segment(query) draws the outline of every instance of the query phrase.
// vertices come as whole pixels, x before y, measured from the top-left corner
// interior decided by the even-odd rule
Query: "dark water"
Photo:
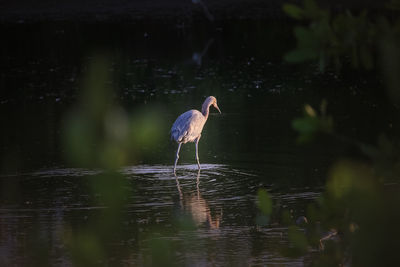
[[[106,240],[107,254],[99,263],[114,265],[147,265],[157,246],[165,246],[172,251],[169,256],[180,265],[191,266],[238,265],[305,265],[309,256],[293,258],[283,256],[282,251],[288,246],[287,229],[282,223],[279,212],[273,214],[267,226],[257,226],[259,211],[255,202],[258,188],[266,188],[271,194],[276,211],[288,210],[294,218],[305,214],[306,206],[320,196],[329,166],[338,155],[355,152],[334,143],[304,147],[296,144],[296,134],[291,128],[292,119],[302,114],[302,106],[307,102],[317,107],[324,97],[329,103],[329,111],[337,121],[336,128],[350,136],[373,142],[379,128],[388,129],[393,118],[384,115],[388,113],[387,105],[369,91],[372,86],[381,86],[376,77],[338,78],[334,73],[318,74],[314,65],[297,67],[282,63],[282,53],[293,46],[290,26],[244,22],[212,26],[196,25],[186,28],[179,24],[109,24],[99,25],[63,23],[26,25],[1,25],[9,41],[1,44],[2,62],[0,109],[1,116],[0,149],[1,153],[0,262],[4,265],[39,265],[48,263],[64,266],[72,265],[73,251],[68,245],[68,233],[82,230],[107,209],[92,188],[104,171],[78,167],[66,159],[62,140],[65,115],[79,100],[88,64],[99,53],[108,59],[110,76],[106,82],[113,88],[113,98],[130,116],[158,110],[161,136],[154,144],[139,147],[140,152],[118,171],[127,194],[117,223],[118,235]],[[172,172],[176,144],[169,142],[169,127],[180,113],[193,108],[199,108],[207,95],[216,96],[223,115],[211,114],[200,141],[200,156],[202,171],[198,174],[194,158],[194,144],[183,145],[176,178]],[[176,225],[180,217],[189,217],[196,228],[178,231]]]
[[[176,250],[174,255],[177,259],[177,263],[189,266],[198,265],[221,265],[232,264],[236,265],[281,264],[303,264],[304,258],[285,258],[279,253],[288,243],[286,233],[287,229],[280,224],[278,218],[274,218],[268,227],[257,228],[255,221],[258,211],[255,205],[257,189],[261,187],[270,189],[274,200],[277,206],[302,212],[306,204],[318,198],[320,188],[289,188],[287,192],[274,191],[274,185],[265,180],[261,172],[236,169],[229,165],[203,164],[201,172],[197,172],[197,165],[183,165],[178,168],[176,177],[171,172],[171,166],[159,165],[136,165],[119,170],[128,183],[129,198],[122,211],[125,215],[123,220],[118,224],[124,235],[113,241],[113,251],[109,252],[108,263],[134,265],[145,264],[153,241],[167,239]],[[88,190],[90,182],[102,171],[77,169],[55,169],[23,174],[16,176],[1,176],[2,184],[12,179],[17,181],[20,193],[17,199],[4,201],[0,210],[1,238],[0,248],[2,264],[11,265],[27,265],[31,262],[40,263],[40,248],[46,249],[51,263],[70,265],[69,253],[65,248],[63,233],[69,229],[76,230],[88,224],[91,218],[106,207],[93,205],[93,200],[97,197]],[[173,231],[175,221],[182,215],[190,216],[196,226],[196,230]]]

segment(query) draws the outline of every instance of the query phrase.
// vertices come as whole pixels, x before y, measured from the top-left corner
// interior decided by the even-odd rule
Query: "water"
[[[306,214],[307,205],[314,202],[321,193],[330,164],[340,155],[354,152],[337,143],[309,146],[296,145],[296,134],[291,128],[292,119],[302,115],[302,106],[307,102],[317,107],[323,98],[327,99],[329,112],[335,118],[337,130],[371,143],[379,131],[389,128],[393,119],[385,102],[369,90],[373,86],[381,86],[374,78],[340,79],[333,73],[318,75],[314,65],[298,67],[282,63],[283,52],[291,47],[290,26],[246,22],[218,25],[210,30],[209,26],[199,25],[186,29],[156,22],[143,25],[114,23],[100,25],[62,23],[31,25],[1,25],[9,41],[1,44],[3,54],[1,83],[0,110],[2,126],[0,134],[1,169],[0,216],[0,265],[73,265],[77,258],[74,246],[80,244],[90,251],[100,249],[90,241],[94,231],[104,243],[97,263],[113,265],[149,265],[153,254],[184,266],[235,265],[306,265],[315,249],[304,256],[292,258],[282,253],[288,246],[287,229],[281,220],[281,211],[287,210],[294,219]],[[156,142],[137,145],[134,155],[117,172],[116,183],[110,185],[110,192],[125,192],[121,196],[117,194],[110,199],[96,187],[107,173],[101,168],[84,168],[67,159],[63,142],[65,116],[80,101],[82,85],[88,72],[87,63],[100,54],[107,58],[109,76],[105,82],[113,88],[112,97],[129,117],[155,110],[160,122],[160,136]],[[183,145],[176,177],[172,172],[176,145],[169,140],[169,128],[178,115],[189,109],[199,108],[207,95],[216,95],[222,115],[212,113],[205,127],[199,146],[202,169],[199,174],[195,164],[193,144]],[[256,224],[260,213],[255,202],[258,188],[266,188],[273,199],[274,212],[266,226]],[[116,220],[109,222],[104,217],[114,204],[121,205],[118,212],[109,217]],[[102,229],[102,220],[113,228]],[[20,36],[31,41],[28,47]]]
[[[277,221],[272,221],[270,226],[258,227],[255,222],[258,211],[255,202],[256,191],[261,187],[269,189],[273,198],[280,206],[300,212],[308,202],[315,200],[319,194],[319,189],[303,188],[291,188],[291,193],[274,192],[274,186],[266,182],[257,171],[250,171],[233,168],[227,165],[213,164],[203,164],[201,172],[197,172],[197,165],[181,165],[177,170],[177,177],[171,171],[172,166],[160,165],[138,165],[122,168],[120,172],[128,183],[129,198],[123,208],[124,219],[118,225],[122,227],[123,235],[113,240],[113,249],[107,262],[118,256],[117,262],[131,265],[143,264],[148,254],[150,243],[157,239],[166,239],[172,242],[172,246],[178,248],[175,252],[177,262],[186,266],[215,264],[223,265],[230,261],[239,265],[304,263],[303,257],[294,259],[282,257],[279,250],[287,244],[286,229]],[[50,248],[49,254],[51,261],[69,265],[70,262],[61,233],[68,231],[76,231],[107,207],[92,205],[96,195],[87,190],[91,181],[98,176],[101,170],[72,169],[52,169],[12,176],[1,176],[2,183],[11,179],[18,179],[19,191],[23,192],[17,200],[3,202],[0,210],[1,240],[0,247],[2,263],[21,265],[28,264],[35,256],[21,257],[31,253],[33,241]],[[184,215],[190,216],[197,229],[174,232],[174,222]],[[120,251],[129,251],[129,253],[118,255]]]

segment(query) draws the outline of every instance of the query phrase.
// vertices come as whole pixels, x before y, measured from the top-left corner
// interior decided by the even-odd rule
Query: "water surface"
[[[151,253],[151,246],[158,240],[168,240],[177,263],[187,266],[198,265],[224,265],[230,262],[236,265],[243,265],[303,263],[303,258],[283,258],[279,251],[288,244],[285,227],[281,225],[277,217],[267,226],[257,226],[256,217],[258,213],[255,196],[258,188],[268,188],[276,204],[301,214],[306,204],[318,197],[320,189],[304,188],[290,188],[291,193],[277,191],[259,172],[233,168],[232,166],[215,164],[203,164],[201,172],[197,171],[197,165],[179,165],[176,177],[172,172],[172,166],[164,165],[138,165],[122,168],[120,172],[127,183],[129,193],[127,201],[122,208],[123,218],[118,224],[122,229],[123,234],[112,239],[113,251],[109,252],[106,261],[131,265],[144,264]],[[26,265],[33,259],[39,261],[33,253],[37,249],[33,245],[45,246],[51,263],[72,264],[64,240],[65,231],[76,231],[107,207],[92,204],[98,196],[89,189],[102,170],[75,169],[54,169],[22,174],[18,176],[1,176],[2,183],[10,179],[18,179],[19,191],[23,193],[15,199],[4,199],[0,208],[1,241],[0,245],[1,261],[7,264]],[[176,222],[184,215],[195,225],[194,229],[176,231]]]

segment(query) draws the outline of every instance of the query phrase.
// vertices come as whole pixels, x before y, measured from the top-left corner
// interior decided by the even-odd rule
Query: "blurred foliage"
[[[292,125],[293,128],[300,133],[298,138],[298,142],[301,143],[306,142],[312,140],[315,134],[319,132],[331,133],[333,129],[333,122],[331,117],[326,114],[327,101],[323,101],[320,108],[320,116],[318,116],[314,108],[307,104],[304,108],[304,116],[293,120]]]
[[[144,146],[155,146],[160,138],[164,125],[160,115],[161,112],[155,107],[150,111],[140,110],[130,116],[114,99],[113,91],[106,82],[110,80],[108,68],[109,64],[104,56],[96,56],[91,59],[88,68],[88,72],[83,82],[82,89],[82,94],[80,98],[80,104],[70,112],[65,121],[64,141],[66,154],[69,161],[76,165],[97,167],[104,167],[108,169],[115,169],[134,161],[140,148]]]
[[[176,259],[174,259],[174,251],[173,246],[171,240],[167,239],[168,238],[163,238],[163,236],[155,236],[150,239],[149,244],[150,249],[146,264],[148,266],[176,266]]]
[[[272,211],[272,202],[270,197],[266,190],[263,189],[259,189],[258,192],[258,206],[262,213],[266,215],[270,215]]]
[[[257,225],[263,226],[268,225],[272,211],[273,207],[272,205],[272,201],[270,196],[266,190],[260,188],[257,193],[257,201],[258,207],[261,212],[261,213],[257,215],[256,220]]]
[[[294,120],[293,126],[300,134],[299,140],[311,141],[313,137],[322,133],[329,138],[340,141],[358,148],[368,160],[352,159],[340,159],[330,169],[324,192],[315,204],[309,206],[307,214],[308,222],[301,227],[305,229],[304,236],[300,227],[293,222],[289,222],[289,238],[294,249],[288,254],[293,256],[306,252],[309,246],[317,248],[321,251],[313,260],[313,264],[317,266],[398,266],[397,252],[400,247],[396,242],[400,235],[398,227],[400,220],[400,209],[396,204],[400,199],[398,192],[398,185],[400,174],[400,148],[398,142],[389,140],[384,134],[379,137],[376,146],[369,145],[339,135],[334,132],[332,118],[327,116],[325,108],[319,116],[312,107],[306,104],[304,117]],[[329,118],[329,132],[325,126]]]
[[[313,257],[312,265],[321,266],[399,266],[397,252],[400,248],[397,242],[400,236],[399,224],[400,218],[398,186],[400,174],[400,146],[396,135],[389,138],[383,133],[377,139],[376,145],[366,144],[334,132],[333,119],[326,114],[326,103],[319,114],[309,105],[305,106],[304,116],[293,121],[292,126],[299,134],[298,140],[302,142],[315,140],[316,136],[322,134],[329,139],[357,148],[363,156],[358,159],[339,159],[330,169],[324,192],[315,204],[309,206],[307,212],[308,221],[301,226],[289,221],[289,238],[293,247],[301,254],[313,247],[320,251]],[[363,11],[356,15],[349,11],[332,13],[329,9],[320,8],[314,0],[304,0],[303,6],[287,4],[282,7],[288,15],[301,24],[295,27],[294,34],[297,40],[297,48],[285,55],[285,59],[290,62],[303,62],[309,60],[319,61],[319,69],[323,72],[330,65],[339,70],[348,63],[354,68],[360,70],[379,70],[385,81],[389,100],[396,105],[400,102],[400,74],[400,20],[398,16],[400,1],[394,0],[385,5],[390,16]],[[304,229],[304,240],[301,234]]]
[[[338,232],[337,238],[328,238],[320,241],[322,252],[316,262],[320,265],[333,264],[350,264],[354,266],[398,266],[397,252],[400,246],[396,242],[400,234],[398,227],[400,220],[399,209],[396,204],[399,199],[397,189],[393,190],[380,181],[380,174],[369,164],[355,160],[341,160],[332,166],[327,183],[326,191],[319,200],[318,207],[314,211],[312,222],[320,222],[321,234],[320,239],[323,239],[324,232],[334,229]]]
[[[81,86],[82,92],[77,106],[73,107],[65,119],[63,134],[64,151],[70,164],[86,167],[99,168],[103,172],[91,180],[90,189],[97,198],[92,205],[101,209],[95,217],[89,218],[87,224],[78,228],[67,228],[64,234],[64,242],[70,250],[74,265],[79,266],[89,266],[108,265],[110,248],[113,240],[118,240],[122,232],[122,225],[124,220],[122,211],[126,204],[128,197],[128,186],[126,178],[119,171],[120,167],[133,163],[140,157],[144,147],[155,148],[161,137],[161,133],[165,132],[164,123],[161,119],[160,112],[157,107],[153,107],[148,111],[144,109],[137,109],[133,114],[129,114],[116,102],[113,89],[109,87],[110,73],[110,64],[105,55],[96,53],[87,63],[87,71]],[[157,253],[158,243],[156,243],[154,249]]]
[[[386,4],[387,8],[394,10],[400,10],[400,1],[398,0],[392,0]]]
[[[291,244],[287,249],[286,253],[291,256],[298,256],[307,251],[308,243],[308,241],[303,231],[298,227],[294,225],[292,225],[288,227],[288,239],[290,240]]]
[[[390,45],[395,46],[397,51],[399,50],[400,20],[396,14],[395,19],[389,19],[383,15],[371,15],[365,10],[358,14],[354,14],[348,10],[334,14],[330,10],[319,7],[315,0],[304,0],[303,6],[288,4],[283,5],[283,9],[286,14],[292,18],[306,24],[294,28],[294,34],[297,40],[297,48],[285,55],[286,61],[298,63],[310,60],[314,60],[319,62],[319,68],[322,73],[327,67],[332,65],[338,70],[348,62],[356,69],[364,69],[369,70],[373,68],[377,65],[377,57],[379,58],[387,51],[384,46]],[[386,6],[391,10],[398,10],[399,2],[394,0]]]

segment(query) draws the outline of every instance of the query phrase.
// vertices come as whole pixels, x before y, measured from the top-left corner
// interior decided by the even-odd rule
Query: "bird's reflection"
[[[192,3],[196,5],[197,5],[197,4],[201,6],[205,15],[210,22],[214,21],[214,17],[210,12],[207,6],[200,0],[192,0]]]
[[[178,176],[175,174],[177,189],[178,189],[179,197],[180,207],[184,212],[188,212],[191,216],[194,222],[198,226],[205,226],[210,229],[219,229],[222,217],[222,210],[218,211],[215,216],[212,216],[209,204],[201,195],[200,190],[200,175],[201,171],[200,170],[197,172],[196,183],[196,194],[184,194],[181,187]]]
[[[208,40],[208,41],[205,46],[203,50],[204,51],[198,52],[194,52],[192,56],[192,60],[196,65],[201,66],[202,64],[202,60],[204,56],[207,52],[209,48],[214,41],[213,37],[212,39]]]

